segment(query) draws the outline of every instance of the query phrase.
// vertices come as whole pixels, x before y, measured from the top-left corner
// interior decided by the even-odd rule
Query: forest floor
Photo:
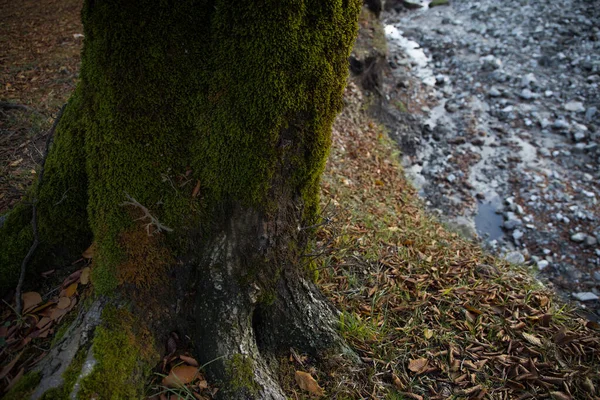
[[[366,112],[376,99],[359,87],[359,78],[351,78],[345,93],[345,108],[333,126],[332,147],[322,185],[323,215],[332,221],[317,234],[320,249],[318,285],[341,311],[340,326],[343,334],[365,363],[353,374],[294,355],[289,364],[296,369],[308,370],[325,390],[326,398],[418,399],[433,398],[515,398],[592,399],[600,397],[600,326],[574,305],[565,304],[524,269],[487,254],[480,245],[451,230],[425,211],[425,206],[403,172],[398,147],[381,124]],[[0,101],[27,105],[27,109],[0,109],[0,214],[14,206],[31,184],[45,134],[55,112],[66,101],[76,82],[81,44],[78,1],[67,0],[10,2],[0,0]],[[53,326],[48,335],[13,344],[5,339],[10,327],[0,328],[0,378],[2,387],[17,384],[19,377],[37,361],[37,357],[19,358],[24,344],[46,350],[56,332],[63,332],[68,319],[62,322],[63,329]],[[361,18],[361,38],[366,43],[376,40],[381,27],[374,18]],[[293,374],[281,375],[290,398],[309,398],[293,380]],[[82,287],[86,271],[66,280],[64,297],[85,296],[89,289],[69,294],[67,290],[75,281]],[[2,309],[3,321],[10,320],[10,309]],[[76,301],[65,305],[76,313]]]

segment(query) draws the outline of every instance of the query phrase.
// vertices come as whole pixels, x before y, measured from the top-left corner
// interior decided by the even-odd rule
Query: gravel
[[[416,120],[417,128],[407,128],[405,119],[390,129],[402,148],[404,169],[414,180],[431,211],[448,220],[466,220],[474,226],[490,251],[502,254],[517,252],[540,270],[541,278],[554,283],[557,290],[568,298],[572,293],[600,292],[600,280],[595,278],[600,268],[600,149],[600,8],[592,1],[568,0],[553,2],[542,0],[454,0],[449,7],[384,13],[382,17],[388,33],[389,59],[399,65],[385,81],[383,91],[392,106],[398,99],[410,110],[429,109]],[[499,216],[490,213],[481,219],[482,205],[499,205]],[[600,305],[586,305],[600,316]],[[403,43],[409,41],[413,44],[410,50]]]

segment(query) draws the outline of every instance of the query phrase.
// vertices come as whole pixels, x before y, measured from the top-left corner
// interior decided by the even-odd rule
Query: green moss
[[[20,379],[15,385],[3,398],[5,400],[20,400],[27,399],[35,389],[39,383],[41,379],[40,373],[34,372],[29,372]]]
[[[235,354],[229,361],[227,364],[227,374],[230,380],[228,382],[230,386],[229,390],[236,391],[246,391],[252,395],[256,395],[260,389],[259,385],[254,381],[254,372],[253,363],[251,359],[240,354]]]
[[[37,195],[37,181],[30,189],[24,201],[8,214],[4,225],[0,230],[0,293],[16,284],[20,270],[21,263],[33,242],[33,235],[31,225],[32,211],[31,202],[37,197],[38,232],[40,243],[28,267],[30,275],[41,270],[64,265],[73,261],[75,257],[91,243],[91,233],[88,222],[86,209],[87,201],[87,180],[85,171],[84,154],[82,150],[84,137],[82,133],[80,95],[77,91],[69,102],[55,131],[53,143],[44,168],[44,181]]]
[[[285,186],[283,193],[292,193],[303,199],[305,220],[313,222],[318,214],[318,187],[330,144],[330,127],[341,106],[341,97],[347,73],[347,58],[356,33],[361,1],[356,0],[312,1],[294,0],[239,4],[217,1],[182,1],[175,4],[151,1],[125,3],[113,1],[98,2],[86,1],[82,15],[86,39],[82,56],[81,85],[81,106],[90,117],[84,117],[86,170],[89,181],[89,216],[98,246],[92,280],[98,292],[109,292],[118,286],[117,273],[125,259],[123,245],[116,240],[121,232],[132,228],[136,207],[123,206],[127,192],[163,224],[175,230],[166,236],[174,256],[195,245],[187,240],[190,229],[212,229],[217,214],[227,214],[227,205],[240,204],[269,212],[279,205],[272,186]],[[201,194],[195,198],[190,193],[199,180]],[[284,168],[284,182],[275,181]]]
[[[449,0],[433,0],[429,5],[430,9],[432,7],[444,5],[450,5]]]
[[[89,399],[95,396],[102,399],[120,399],[143,398],[144,376],[149,370],[149,364],[154,361],[147,356],[147,348],[153,348],[153,343],[139,343],[139,334],[133,331],[134,319],[128,311],[110,306],[104,309],[102,317],[103,323],[96,328],[92,349],[97,363],[90,375],[82,379],[79,399]]]

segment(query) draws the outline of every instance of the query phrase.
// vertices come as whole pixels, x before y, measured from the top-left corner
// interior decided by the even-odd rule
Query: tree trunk
[[[41,226],[61,226],[58,241],[53,228],[40,229],[48,249],[62,246],[81,251],[81,237],[96,242],[91,279],[97,294],[118,295],[116,310],[127,309],[136,321],[131,337],[141,337],[146,329],[158,345],[174,330],[191,337],[200,360],[211,377],[221,383],[223,398],[285,399],[275,374],[277,357],[292,348],[318,356],[325,352],[349,352],[335,330],[336,313],[307,277],[306,254],[313,225],[319,220],[318,187],[329,147],[331,124],[341,105],[350,48],[355,37],[360,0],[228,2],[218,0],[161,2],[154,0],[130,2],[86,0],[82,14],[85,36],[80,83],[59,125],[48,162],[47,181],[41,189],[39,218]],[[101,382],[102,367],[79,382],[80,393],[116,397]],[[98,365],[115,355],[101,346],[93,347]],[[130,321],[126,315],[117,313],[117,321],[102,328],[119,330]],[[1,235],[18,230],[17,217],[3,226]],[[144,346],[132,343],[133,349],[142,355]],[[13,259],[22,249],[12,251]]]

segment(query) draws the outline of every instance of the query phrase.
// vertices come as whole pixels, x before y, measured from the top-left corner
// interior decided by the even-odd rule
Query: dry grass
[[[597,398],[600,382],[600,336],[597,324],[580,317],[572,307],[560,303],[526,271],[485,254],[479,246],[450,231],[424,212],[413,188],[403,175],[397,159],[396,148],[378,126],[360,111],[363,101],[361,92],[352,83],[346,90],[346,108],[335,124],[332,150],[323,182],[323,203],[334,202],[338,237],[326,228],[319,235],[324,244],[332,239],[332,255],[322,260],[320,286],[343,312],[341,323],[342,332],[373,370],[371,382],[354,390],[357,398],[536,398]]]

